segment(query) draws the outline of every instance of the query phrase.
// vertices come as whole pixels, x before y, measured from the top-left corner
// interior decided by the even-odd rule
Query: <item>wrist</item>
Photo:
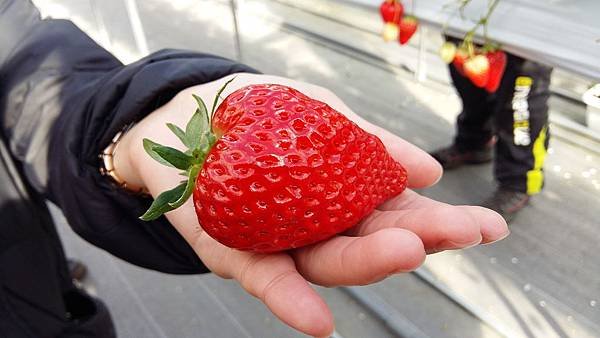
[[[124,184],[125,189],[136,192],[143,191],[147,191],[139,171],[136,159],[135,138],[136,138],[137,124],[122,135],[115,147],[113,155],[113,166],[116,174]],[[141,139],[138,143],[141,149]]]

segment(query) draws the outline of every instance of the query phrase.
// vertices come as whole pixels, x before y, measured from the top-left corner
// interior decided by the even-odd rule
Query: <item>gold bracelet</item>
[[[101,175],[110,177],[117,186],[129,192],[139,195],[150,195],[148,190],[144,187],[142,187],[136,190],[132,190],[128,187],[128,183],[117,174],[114,165],[114,158],[121,138],[133,127],[134,123],[133,123],[126,126],[114,136],[111,142],[103,151],[99,156],[101,162],[100,171]]]

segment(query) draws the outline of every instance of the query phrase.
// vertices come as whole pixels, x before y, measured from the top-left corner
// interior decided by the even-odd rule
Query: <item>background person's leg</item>
[[[548,127],[548,106],[547,102],[550,95],[549,85],[552,68],[527,60],[509,55],[507,70],[502,83],[502,89],[499,93],[496,117],[496,122],[498,141],[496,147],[495,176],[501,187],[516,190],[530,195],[538,193],[543,185],[543,165],[549,138]]]
[[[495,104],[493,100],[493,96],[489,95],[486,91],[473,85],[469,79],[459,73],[453,65],[449,65],[449,69],[453,84],[462,101],[462,111],[457,118],[456,129],[456,133],[453,144],[448,147],[440,149],[430,154],[439,161],[445,169],[450,169],[458,167],[464,164],[472,164],[483,163],[491,161],[492,156],[493,132],[493,108]]]
[[[499,184],[499,188],[496,192],[484,205],[497,211],[509,220],[529,202],[529,196],[540,192],[544,183],[543,166],[549,139],[548,122],[548,106],[547,102],[550,95],[549,85],[552,68],[508,54],[508,61],[506,71],[496,98],[498,103],[495,114],[495,120],[497,139],[495,154],[495,177]]]
[[[457,119],[457,133],[455,139],[455,144],[462,150],[477,150],[485,148],[488,144],[493,135],[493,110],[494,104],[493,97],[486,91],[473,85],[469,79],[458,72],[454,66],[450,65],[450,72],[453,84],[462,101],[462,110]]]

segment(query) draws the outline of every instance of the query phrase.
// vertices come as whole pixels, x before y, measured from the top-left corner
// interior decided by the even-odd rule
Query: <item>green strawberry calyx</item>
[[[197,103],[198,107],[188,122],[184,130],[173,124],[167,122],[167,127],[174,133],[187,148],[185,152],[154,142],[147,138],[143,139],[143,147],[148,155],[161,164],[183,170],[180,174],[186,178],[177,186],[158,195],[149,208],[139,219],[148,221],[156,219],[165,213],[178,208],[188,200],[193,191],[197,177],[209,152],[221,135],[219,131],[214,131],[211,122],[218,103],[223,90],[236,78],[232,78],[221,87],[215,96],[210,114],[203,100],[199,96],[192,94]]]
[[[416,16],[410,15],[406,15],[402,20],[405,24],[410,25],[416,25],[418,22],[418,20]]]

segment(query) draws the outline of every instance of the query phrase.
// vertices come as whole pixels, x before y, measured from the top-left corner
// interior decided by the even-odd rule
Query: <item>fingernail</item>
[[[481,231],[484,236],[484,243],[489,243],[497,241],[505,238],[511,233],[505,220],[501,215],[494,211],[490,214],[490,210],[485,210],[484,214],[486,217],[481,219],[480,223]]]
[[[467,249],[477,246],[481,244],[481,240],[480,240],[476,242],[474,242],[471,244],[465,245],[467,246],[462,247],[462,249]]]
[[[497,238],[487,241],[482,242],[481,244],[484,245],[488,245],[502,240],[509,236],[511,232],[507,228],[506,232],[505,232]]]
[[[439,168],[439,174],[437,178],[434,183],[433,183],[429,186],[433,186],[440,182],[443,176],[444,172],[443,166],[436,160],[435,161]]]
[[[481,243],[482,239],[481,238],[477,240],[469,243],[459,243],[448,240],[444,240],[440,242],[435,250],[439,250],[460,249],[467,249],[478,245]]]

